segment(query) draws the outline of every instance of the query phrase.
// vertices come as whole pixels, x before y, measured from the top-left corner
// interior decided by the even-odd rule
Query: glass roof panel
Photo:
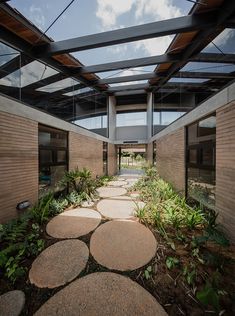
[[[0,66],[4,65],[4,64],[13,59],[20,54],[17,50],[14,49],[9,46],[5,45],[4,43],[0,42]]]
[[[168,82],[183,83],[203,83],[207,81],[208,81],[208,79],[192,78],[170,78],[172,79],[168,80]]]
[[[78,84],[80,82],[73,80],[75,79],[70,78],[66,78],[61,80],[50,84],[36,89],[37,91],[41,91],[51,93],[68,87],[71,86]]]
[[[98,76],[103,79],[117,77],[121,77],[125,76],[142,74],[149,73],[153,72],[156,66],[154,64],[153,66],[139,67],[126,69],[120,70],[110,71],[97,73]]]
[[[146,86],[148,82],[146,81],[148,80],[141,80],[137,81],[133,81],[125,82],[117,83],[109,84],[110,87],[123,86],[135,84],[144,84],[145,82]]]
[[[80,89],[72,91],[72,92],[65,93],[62,95],[71,96],[72,96],[87,92],[92,90],[91,88],[87,87]]]
[[[196,71],[205,72],[213,72],[218,73],[216,72],[225,73],[229,73],[235,71],[235,65],[233,64],[228,64],[222,63],[223,57],[221,57],[221,63],[215,63],[197,62],[190,62],[185,65],[181,70],[182,71],[192,71],[198,72]]]
[[[30,63],[15,71],[4,77],[0,80],[0,84],[7,86],[22,87],[22,88],[28,85],[49,77],[59,72],[49,67],[44,64],[37,61],[34,61]]]
[[[122,1],[112,0],[107,1],[99,0],[92,0],[74,1],[70,7],[66,11],[56,23],[47,33],[50,36],[56,41],[74,37],[87,35],[137,25],[178,17],[183,15],[187,15],[193,4],[192,2],[175,0],[167,1],[145,0],[138,1],[134,0]],[[55,6],[53,1],[43,0],[32,0],[28,1],[16,0],[10,0],[9,5],[15,8],[39,28],[44,31],[51,23],[64,9],[68,4],[68,0],[58,0]]]
[[[202,52],[219,53],[223,52],[224,54],[235,53],[235,30],[227,28],[217,36]]]

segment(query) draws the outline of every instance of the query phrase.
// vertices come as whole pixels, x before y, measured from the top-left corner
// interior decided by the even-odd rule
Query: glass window
[[[0,66],[1,66],[18,56],[19,56],[20,53],[11,47],[7,45],[3,44],[5,43],[0,42]]]
[[[188,153],[187,166],[187,194],[188,198],[194,200],[203,205],[207,208],[214,209],[215,207],[215,186],[216,182],[215,165],[215,152],[216,143],[215,139],[216,133],[216,119],[215,114],[212,115],[191,125],[187,129],[187,149]]]
[[[60,130],[55,129],[50,127],[39,125],[39,195],[43,195],[45,193],[49,190],[57,191],[60,190],[58,183],[61,179],[67,169],[67,132]]]
[[[147,117],[146,112],[131,112],[129,113],[117,113],[117,121],[116,123],[117,127],[128,126],[133,126],[146,125],[147,123]]]

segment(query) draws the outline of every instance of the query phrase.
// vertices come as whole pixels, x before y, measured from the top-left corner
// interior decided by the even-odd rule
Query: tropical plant
[[[67,199],[62,197],[57,199],[54,198],[50,203],[50,214],[53,216],[58,214],[62,212],[68,205],[69,204]]]
[[[39,224],[41,224],[47,220],[51,216],[50,209],[50,204],[53,198],[53,193],[51,192],[49,192],[38,200],[38,201],[30,210],[31,213],[34,220]]]

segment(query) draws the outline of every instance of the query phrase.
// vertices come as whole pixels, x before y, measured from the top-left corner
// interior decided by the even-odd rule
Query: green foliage
[[[96,180],[96,187],[106,186],[108,183],[108,182],[113,180],[115,178],[112,176],[105,175],[98,177]]]
[[[140,222],[143,222],[145,218],[145,214],[146,212],[145,206],[140,206],[140,204],[136,202],[135,205],[135,216],[139,218]]]
[[[153,270],[152,272],[152,266],[148,266],[145,270],[144,272],[144,276],[146,280],[150,279],[152,275]]]
[[[50,192],[45,195],[46,196],[41,197],[38,201],[30,210],[30,211],[35,222],[36,222],[39,224],[41,224],[45,222],[51,216],[50,209],[50,204],[53,198],[53,194],[54,193]]]
[[[19,278],[25,275],[26,271],[22,264],[25,258],[33,256],[34,257],[40,252],[44,249],[44,241],[40,237],[41,230],[39,225],[31,222],[30,213],[23,214],[19,219],[13,220],[6,224],[1,225],[0,229],[1,235],[1,247],[2,249],[0,253],[0,267],[6,277],[13,283]]]
[[[67,185],[73,190],[77,191],[77,184],[80,178],[80,172],[78,168],[74,169],[76,170],[66,171],[59,184],[60,184],[61,187],[66,187]]]
[[[195,264],[190,263],[192,264],[189,265],[184,267],[183,270],[183,276],[184,276],[186,281],[188,284],[188,285],[192,286],[194,285],[196,280],[197,272]]]
[[[219,299],[219,297],[227,294],[224,290],[220,289],[220,281],[221,275],[217,272],[215,272],[210,279],[207,280],[205,285],[202,290],[197,292],[196,296],[199,301],[203,304],[207,306],[207,305],[211,305],[217,313],[220,309]]]
[[[67,195],[66,198],[69,204],[72,205],[76,206],[80,205],[80,204],[82,200],[81,196],[76,192],[78,191],[73,191]]]
[[[65,173],[61,181],[60,180],[60,185],[64,187],[64,186],[69,185],[69,186],[72,190],[77,192],[78,194],[82,193],[86,193],[90,198],[94,197],[96,193],[97,182],[92,177],[91,171],[85,168],[81,170],[77,169],[70,171],[65,172]]]
[[[175,257],[167,257],[166,261],[166,265],[168,269],[172,269],[176,267],[179,263],[179,260]]]
[[[53,216],[58,214],[62,212],[63,212],[63,211],[68,205],[69,204],[67,199],[62,197],[58,199],[53,198],[50,203],[50,214]]]

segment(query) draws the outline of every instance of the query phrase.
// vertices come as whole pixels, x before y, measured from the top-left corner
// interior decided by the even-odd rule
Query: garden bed
[[[235,298],[233,277],[235,273],[234,264],[235,253],[232,247],[228,246],[228,242],[224,235],[219,233],[218,227],[213,216],[209,227],[199,209],[195,209],[195,217],[184,218],[191,209],[186,206],[167,184],[159,181],[155,171],[147,170],[145,177],[136,184],[130,193],[139,193],[141,198],[147,205],[143,208],[137,208],[137,214],[140,221],[151,229],[158,243],[155,257],[145,266],[137,270],[122,272],[108,269],[98,264],[90,254],[86,267],[78,277],[81,277],[94,272],[108,271],[127,276],[138,283],[153,295],[156,299],[165,309],[170,316],[185,315],[235,315]],[[0,283],[0,294],[15,289],[22,290],[26,296],[26,302],[21,315],[33,315],[43,303],[67,285],[52,289],[41,289],[29,283],[28,271],[37,255],[44,249],[61,240],[49,236],[46,232],[46,224],[57,212],[45,219],[34,230],[34,236],[32,236],[32,225],[36,225],[35,220],[30,218],[24,231],[17,229],[11,235],[11,241],[4,239],[0,242],[1,249],[21,238],[24,243],[26,250],[18,264],[26,272],[21,275],[16,273],[16,278],[11,280],[1,268]],[[171,213],[171,216],[165,217],[164,204],[167,199],[176,201],[187,209],[178,214]],[[151,194],[151,190],[156,190],[158,183],[163,185],[165,191],[164,196]],[[84,236],[77,238],[89,245],[92,232]],[[36,245],[35,251],[31,253],[27,251]],[[207,227],[213,228],[209,235]],[[74,194],[73,199],[80,199]],[[102,219],[100,225],[107,221]],[[162,188],[158,188],[160,194]],[[96,203],[92,208],[96,209]],[[74,206],[70,204],[70,209]],[[179,208],[175,205],[175,209]]]

